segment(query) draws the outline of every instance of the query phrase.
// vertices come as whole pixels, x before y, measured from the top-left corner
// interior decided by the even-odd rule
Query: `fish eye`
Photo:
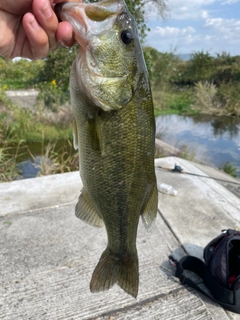
[[[124,44],[130,44],[132,42],[133,38],[132,32],[129,30],[123,30],[121,33],[121,39]]]

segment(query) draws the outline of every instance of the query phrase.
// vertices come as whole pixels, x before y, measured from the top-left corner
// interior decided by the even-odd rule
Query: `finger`
[[[53,3],[56,4],[66,2],[82,2],[82,0],[53,0]]]
[[[32,1],[31,0],[27,0],[9,1],[2,1],[0,0],[0,6],[1,10],[2,10],[9,13],[17,15],[23,15],[27,12],[31,12],[32,5]]]
[[[70,23],[66,22],[60,22],[56,33],[56,39],[63,45],[69,47],[73,46],[75,42],[75,40],[74,36],[73,29]]]
[[[36,19],[32,13],[28,13],[24,15],[22,22],[28,41],[24,44],[21,55],[22,57],[26,57],[32,59],[42,58],[46,56],[48,56],[47,55],[49,51],[49,41],[48,36],[44,30],[41,27]]]
[[[47,34],[49,41],[49,48],[50,50],[55,48],[57,44],[56,38],[55,37],[55,33],[57,29],[58,25],[58,20],[51,6],[51,3],[47,0],[34,0],[33,3],[33,13],[35,16],[39,24]]]

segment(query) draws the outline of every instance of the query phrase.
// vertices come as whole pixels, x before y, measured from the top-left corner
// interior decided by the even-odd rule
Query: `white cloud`
[[[191,53],[195,51],[208,51],[213,54],[224,51],[229,52],[230,45],[233,44],[240,48],[240,22],[233,19],[228,19],[216,18],[214,19],[207,19],[204,26],[207,32],[201,33],[191,26],[184,28],[168,27],[161,27],[157,26],[156,28],[152,29],[147,38],[147,44],[156,48],[160,51],[170,51],[174,48],[177,53]]]
[[[223,5],[230,4],[234,4],[240,2],[240,0],[228,0],[221,3]]]
[[[233,19],[213,18],[211,19],[207,19],[204,26],[211,34],[216,36],[218,39],[217,43],[218,42],[217,46],[221,46],[223,52],[223,50],[229,52],[233,51],[233,47],[234,49],[234,54],[238,54],[239,56],[240,40],[240,20]],[[216,44],[216,38],[212,43]]]
[[[214,40],[218,40],[219,38],[215,35],[208,35],[208,34],[203,37],[203,38],[206,42],[210,42]]]
[[[215,33],[220,35],[224,38],[228,38],[228,40],[232,40],[239,41],[240,43],[240,20],[233,19],[213,18],[208,18],[210,19],[206,19],[204,26],[204,27],[212,29],[212,32],[216,32]]]
[[[208,11],[204,10],[202,10],[201,13],[201,17],[202,19],[206,19],[209,18],[209,14]]]
[[[201,40],[201,35],[197,34],[195,29],[190,26],[184,28],[164,27],[160,27],[158,26],[150,31],[147,40],[147,44],[156,48],[160,51],[169,51],[176,50],[178,53],[178,48],[183,47],[185,49],[195,43],[199,43]],[[189,51],[185,51],[185,53],[187,52]]]
[[[209,16],[208,12],[205,8],[209,5],[213,4],[216,0],[186,0],[185,1],[181,0],[169,0],[169,6],[171,18],[175,20],[197,19],[201,18],[205,18]]]
[[[163,28],[161,27],[157,27],[150,32],[149,35],[159,35],[163,37],[185,36],[195,32],[195,29],[189,26],[190,27],[179,29],[181,28],[167,27]]]
[[[167,17],[172,20],[185,20],[190,19],[188,20],[199,19],[206,19],[210,17],[212,12],[213,15],[215,11],[210,11],[206,8],[210,5],[229,5],[238,3],[240,0],[224,0],[226,1],[218,0],[179,0],[168,0],[167,3],[168,8],[168,12]],[[160,17],[154,5],[148,2],[145,8],[146,16],[147,20],[155,19],[156,20]]]
[[[163,24],[160,20],[156,21],[156,14],[151,16],[151,31],[148,36],[147,40],[147,44],[154,47],[160,51],[168,51],[172,48],[176,49],[178,53],[191,53],[195,51],[207,51],[213,54],[225,51],[238,56],[240,52],[240,19],[231,18],[231,12],[232,4],[240,2],[240,0],[168,0],[170,15],[167,20]],[[235,16],[236,8],[232,11]],[[221,13],[225,14],[221,18]],[[226,12],[225,8],[229,9]]]
[[[172,20],[181,20],[201,18],[205,18],[209,16],[208,11],[204,8],[218,0],[184,0],[186,1],[180,0],[169,0],[167,3],[168,10],[166,14],[167,14],[167,18]],[[159,15],[155,5],[150,2],[145,7],[145,15],[147,20],[152,20],[152,19],[156,20],[159,19]]]

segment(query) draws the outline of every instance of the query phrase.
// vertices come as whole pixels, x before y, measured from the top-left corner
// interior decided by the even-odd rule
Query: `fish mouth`
[[[73,27],[75,35],[76,40],[82,46],[86,40],[87,35],[90,33],[92,34],[90,35],[99,34],[107,29],[112,28],[118,14],[122,12],[123,8],[123,4],[122,1],[116,0],[105,0],[95,3],[91,3],[69,2],[55,5],[55,11],[60,21],[66,21],[70,22]]]
[[[85,11],[86,16],[90,19],[94,21],[102,21],[109,17],[110,16],[116,14],[117,9],[116,5],[116,1],[106,0],[107,1],[102,1],[99,3],[93,3],[91,4],[75,2],[68,2],[60,4],[55,5],[55,11],[58,17],[62,20],[64,20],[64,11],[68,12],[70,14],[75,18],[78,19],[80,14],[80,12],[79,8],[84,9]]]
[[[90,74],[95,78],[102,79],[118,78],[122,78],[122,74],[116,73],[116,71],[109,72],[101,72],[96,62],[95,64],[95,59],[92,48],[91,39],[96,38],[93,36],[98,36],[102,34],[107,33],[109,29],[112,29],[118,15],[121,14],[124,9],[124,2],[121,0],[104,0],[94,3],[68,2],[55,5],[55,11],[59,19],[63,21],[68,21],[72,26],[74,30],[74,36],[77,42],[81,47],[84,56],[86,57],[84,62],[85,62]]]

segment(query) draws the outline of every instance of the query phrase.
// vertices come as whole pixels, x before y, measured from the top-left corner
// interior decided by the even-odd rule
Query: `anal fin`
[[[103,220],[102,219],[94,206],[88,196],[84,189],[83,189],[78,201],[78,202],[75,208],[75,214],[78,218],[91,225],[98,227],[102,227],[104,224]]]
[[[158,206],[158,195],[157,184],[155,184],[153,188],[150,196],[142,214],[141,217],[146,230],[149,232],[151,230],[152,226],[153,223],[156,218]]]

